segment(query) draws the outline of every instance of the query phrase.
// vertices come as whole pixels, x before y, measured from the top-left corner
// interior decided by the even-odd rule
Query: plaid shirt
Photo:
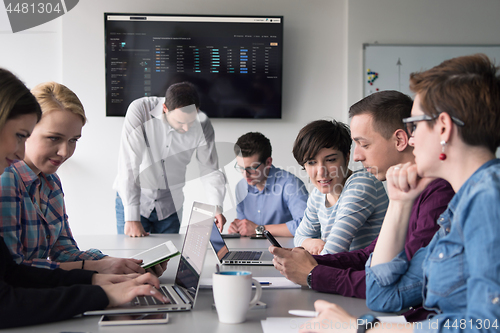
[[[100,259],[105,256],[98,250],[92,249],[85,251],[80,251],[72,235],[65,210],[64,197],[60,180],[56,174],[46,175],[40,172],[40,178],[32,171],[24,161],[18,161],[6,169],[0,178],[0,233],[3,237],[16,262],[31,266],[54,269],[59,266],[58,262]],[[40,206],[35,203],[35,192],[40,185]]]

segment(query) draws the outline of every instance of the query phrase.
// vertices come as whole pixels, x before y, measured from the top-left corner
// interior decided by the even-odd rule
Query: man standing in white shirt
[[[168,87],[165,98],[155,97],[143,97],[132,102],[127,111],[120,144],[118,174],[113,187],[117,192],[116,205],[117,227],[118,233],[124,233],[132,237],[146,236],[150,233],[179,233],[180,219],[184,196],[182,190],[185,184],[186,168],[195,152],[199,165],[201,178],[206,190],[209,203],[218,206],[216,218],[218,227],[221,231],[226,220],[222,213],[222,204],[225,193],[225,177],[219,169],[213,128],[206,114],[199,110],[200,100],[194,85],[188,82],[181,82]]]

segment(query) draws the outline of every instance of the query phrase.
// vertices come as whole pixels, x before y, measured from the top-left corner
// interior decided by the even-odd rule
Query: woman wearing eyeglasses
[[[388,203],[387,195],[382,183],[375,178],[371,173],[363,171],[353,172],[348,168],[352,140],[348,126],[338,121],[319,120],[310,123],[301,129],[294,143],[293,152],[295,159],[307,172],[311,182],[315,187],[309,197],[303,219],[296,231],[294,241],[295,246],[302,246],[312,254],[331,254],[355,250],[366,247],[378,236]]]
[[[449,331],[498,331],[500,326],[500,253],[498,249],[500,242],[500,160],[495,158],[495,152],[500,143],[500,77],[497,69],[484,54],[450,59],[427,71],[410,75],[410,87],[416,94],[411,118],[405,119],[412,136],[410,143],[414,146],[415,164],[396,165],[388,170],[387,177],[390,204],[375,251],[366,265],[367,281],[367,304],[372,310],[394,312],[422,303],[427,308],[435,310],[438,314],[426,321],[403,327],[380,323],[373,325],[361,326],[361,331],[373,326],[382,329],[434,332]],[[418,251],[409,262],[406,257],[403,248],[412,202],[431,180],[438,177],[447,180],[456,192],[447,209],[437,221],[441,227],[428,246]],[[342,321],[357,320],[335,305],[324,302],[317,302],[316,307],[320,314],[316,320],[320,322],[326,318]],[[375,319],[367,316],[368,321],[374,323]]]

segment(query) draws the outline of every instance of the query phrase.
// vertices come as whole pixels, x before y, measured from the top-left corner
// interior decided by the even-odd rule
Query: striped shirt
[[[326,243],[321,254],[331,254],[356,250],[366,247],[378,236],[388,205],[389,201],[383,184],[370,173],[363,171],[353,173],[348,179],[336,204],[330,207],[326,207],[326,194],[322,194],[315,188],[309,196],[304,216],[296,232],[294,240],[295,246],[300,246],[308,238],[320,238]]]
[[[72,235],[65,210],[64,199],[64,194],[61,187],[61,182],[56,174],[47,175],[40,173],[40,178],[28,167],[24,161],[18,161],[6,169],[0,178],[0,232],[14,259],[18,263],[38,267],[54,269],[59,266],[59,262],[100,259],[105,256],[98,250],[92,249],[86,251],[80,251]],[[35,192],[40,185],[40,205],[35,203]]]

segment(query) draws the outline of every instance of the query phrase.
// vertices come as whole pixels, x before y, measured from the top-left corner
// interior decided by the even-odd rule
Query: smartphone
[[[154,314],[148,313],[144,314],[133,314],[111,315],[103,315],[99,321],[99,325],[103,326],[120,325],[133,325],[156,324],[164,324],[168,323],[168,313],[156,313]]]
[[[279,243],[274,237],[268,230],[265,230],[263,233],[263,234],[271,243],[273,245],[277,247],[282,247]]]

